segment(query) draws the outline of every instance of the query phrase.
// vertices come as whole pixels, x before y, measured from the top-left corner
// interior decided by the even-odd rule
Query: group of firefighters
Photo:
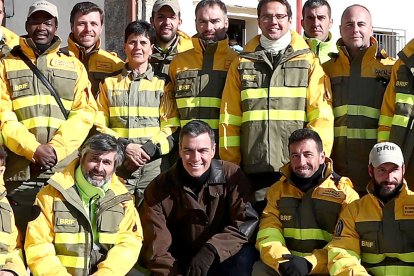
[[[200,0],[195,9],[196,34],[192,37],[179,30],[182,20],[178,0],[155,0],[149,22],[141,20],[130,22],[124,32],[125,61],[102,49],[100,37],[104,21],[103,9],[91,2],[76,3],[70,14],[71,31],[65,48],[56,34],[59,18],[57,6],[45,0],[39,0],[29,6],[25,26],[27,34],[19,36],[1,25],[0,32],[0,125],[1,129],[0,174],[3,183],[0,187],[0,275],[176,275],[297,275],[320,274],[343,275],[414,275],[414,194],[410,189],[414,184],[413,136],[414,100],[414,39],[401,50],[396,61],[385,52],[374,37],[371,12],[358,3],[344,9],[340,21],[340,38],[336,41],[329,30],[332,26],[331,8],[327,0],[306,0],[302,10],[303,37],[291,29],[292,11],[288,0],[258,0],[257,21],[261,32],[236,51],[227,34],[229,24],[226,5],[220,0]],[[4,1],[0,1],[0,22],[4,16]]]

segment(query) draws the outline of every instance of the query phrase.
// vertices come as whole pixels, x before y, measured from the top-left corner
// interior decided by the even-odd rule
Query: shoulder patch
[[[341,219],[339,219],[335,227],[334,232],[334,236],[338,237],[341,236],[343,230],[344,224],[343,220]]]

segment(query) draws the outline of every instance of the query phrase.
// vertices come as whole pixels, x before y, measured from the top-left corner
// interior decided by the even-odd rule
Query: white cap
[[[371,164],[375,167],[377,167],[381,165],[381,164],[388,163],[388,162],[393,163],[401,167],[404,163],[404,158],[401,150],[399,146],[391,142],[382,142],[375,145],[374,145],[369,155],[369,164]]]
[[[57,18],[58,20],[58,12],[57,7],[53,4],[47,1],[42,0],[40,1],[34,2],[29,8],[28,14],[27,17],[28,18],[34,13],[38,11],[44,11]]]

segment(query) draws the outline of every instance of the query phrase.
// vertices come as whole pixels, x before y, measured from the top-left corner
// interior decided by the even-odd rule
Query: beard
[[[111,176],[107,176],[105,172],[101,172],[94,170],[90,170],[89,172],[85,172],[82,170],[83,175],[88,182],[89,183],[94,186],[96,187],[100,187],[102,186],[110,180]],[[98,175],[99,179],[95,179]]]
[[[395,185],[391,188],[387,188],[386,185],[390,182],[385,181],[379,183],[377,182],[375,182],[375,186],[374,187],[375,193],[379,198],[385,202],[386,202],[393,198],[399,193],[403,184],[402,180],[400,183],[396,182],[391,182],[391,183]]]

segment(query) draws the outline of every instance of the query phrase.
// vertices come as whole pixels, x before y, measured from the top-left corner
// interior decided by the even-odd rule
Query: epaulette
[[[63,47],[65,48],[60,48],[58,52],[58,54],[63,54],[67,56],[74,56],[74,54],[69,51],[68,48],[69,47]]]

